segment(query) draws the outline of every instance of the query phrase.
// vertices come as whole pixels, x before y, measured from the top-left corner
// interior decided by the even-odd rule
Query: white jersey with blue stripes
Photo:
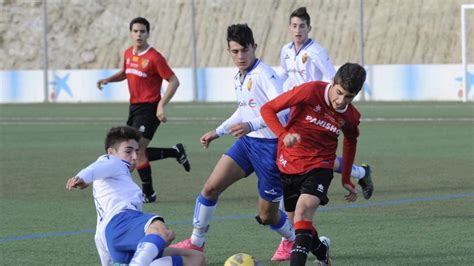
[[[240,70],[234,77],[234,83],[238,104],[237,109],[232,116],[225,121],[216,129],[216,133],[220,136],[229,133],[229,127],[238,123],[244,122],[248,122],[252,131],[246,136],[257,138],[278,138],[265,124],[260,114],[260,109],[265,103],[281,94],[283,92],[281,79],[271,67],[257,59],[255,63],[246,71],[245,75],[241,78]],[[282,123],[286,121],[282,110],[279,116]]]
[[[299,51],[295,51],[295,47],[293,42],[288,43],[282,47],[280,55],[280,68],[278,71],[279,75],[283,82],[284,92],[303,83],[311,81],[328,81],[332,80],[336,72],[336,71],[325,49],[313,40],[308,38],[308,41],[303,45]]]

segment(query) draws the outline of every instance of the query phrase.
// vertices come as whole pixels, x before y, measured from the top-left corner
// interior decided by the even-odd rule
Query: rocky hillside
[[[123,50],[129,46],[128,23],[135,16],[145,16],[152,23],[150,43],[167,57],[172,67],[192,67],[192,21],[190,0],[47,0],[49,68],[53,69],[84,68],[115,68],[119,66]],[[197,63],[200,67],[232,65],[226,50],[225,32],[229,24],[247,22],[253,30],[258,46],[257,55],[272,65],[277,65],[280,47],[290,40],[287,31],[288,17],[292,10],[300,6],[306,6],[312,18],[312,29],[310,36],[326,47],[335,64],[358,60],[359,25],[359,0],[309,0],[305,1],[287,0],[194,0],[196,13]],[[365,34],[365,64],[457,64],[461,62],[460,25],[460,4],[474,2],[473,0],[365,0],[364,14]],[[7,56],[2,60],[1,69],[37,69],[42,67],[43,41],[43,0],[0,0],[0,53]],[[470,18],[470,62],[474,62],[474,10]]]

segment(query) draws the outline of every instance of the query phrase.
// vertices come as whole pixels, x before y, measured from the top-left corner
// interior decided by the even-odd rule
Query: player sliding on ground
[[[152,214],[142,212],[142,192],[132,178],[130,173],[136,168],[139,144],[141,136],[139,131],[131,127],[122,126],[110,129],[105,140],[105,146],[106,154],[101,156],[93,163],[68,180],[66,186],[68,191],[77,188],[83,189],[93,183],[93,193],[97,214],[97,225],[95,237],[96,245],[102,265],[122,264],[137,265],[149,265],[162,266],[187,265],[191,266],[204,265],[204,257],[202,253],[189,249],[182,249],[166,248],[174,239],[175,233],[167,228],[162,217]]]

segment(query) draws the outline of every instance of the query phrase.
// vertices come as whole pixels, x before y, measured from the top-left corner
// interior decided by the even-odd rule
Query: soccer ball
[[[231,256],[225,261],[224,266],[258,266],[260,265],[257,260],[250,255],[245,253],[238,253]]]

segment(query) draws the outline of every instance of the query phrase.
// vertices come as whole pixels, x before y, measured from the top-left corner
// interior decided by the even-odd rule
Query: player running
[[[279,172],[275,163],[277,147],[277,138],[264,124],[259,111],[263,104],[282,93],[281,81],[271,67],[267,65],[255,56],[256,44],[251,30],[245,23],[228,26],[227,33],[228,50],[233,61],[239,70],[234,79],[235,91],[237,95],[238,107],[234,113],[216,129],[204,134],[200,140],[203,147],[207,149],[212,141],[226,134],[230,134],[238,138],[234,144],[227,150],[217,163],[196,200],[191,238],[178,243],[171,247],[191,248],[197,250],[204,251],[205,236],[209,229],[209,225],[217,206],[218,197],[231,185],[255,172],[258,179],[259,203],[259,213],[256,217],[259,224],[268,225],[285,239],[277,251],[284,254],[277,254],[281,260],[288,260],[295,236],[292,226],[285,212],[279,210],[279,203],[282,198],[282,191],[279,179]],[[283,122],[284,118],[280,118]]]
[[[351,103],[362,87],[366,77],[366,73],[363,67],[357,64],[345,63],[337,72],[332,83],[317,81],[302,84],[266,103],[261,109],[261,113],[267,125],[279,138],[277,164],[281,174],[280,178],[284,192],[284,204],[287,211],[294,212],[294,226],[296,234],[296,240],[291,253],[290,265],[305,265],[308,253],[313,252],[322,265],[331,265],[329,254],[329,239],[325,237],[319,238],[317,230],[313,225],[313,218],[317,208],[328,203],[327,193],[333,176],[333,166],[336,155],[339,134],[344,133],[343,150],[343,166],[342,181],[343,187],[350,192],[345,197],[347,201],[352,202],[357,199],[357,193],[355,187],[350,180],[350,173],[356,152],[357,140],[359,133],[360,114]],[[277,116],[279,111],[290,108],[290,117],[286,125],[283,125]]]

